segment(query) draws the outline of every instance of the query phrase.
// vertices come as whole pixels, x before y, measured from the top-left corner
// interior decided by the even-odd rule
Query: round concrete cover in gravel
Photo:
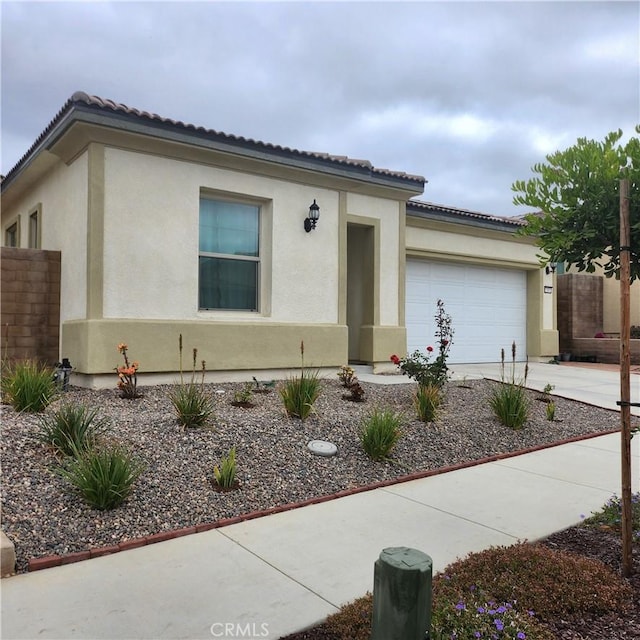
[[[308,443],[308,448],[313,454],[323,456],[329,457],[335,455],[337,452],[337,447],[332,443],[326,441],[320,440],[313,440]]]

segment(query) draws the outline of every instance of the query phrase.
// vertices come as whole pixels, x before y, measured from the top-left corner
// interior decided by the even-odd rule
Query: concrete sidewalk
[[[373,564],[384,547],[409,545],[431,555],[437,572],[456,558],[492,545],[511,544],[520,539],[534,540],[577,523],[620,490],[620,435],[611,434],[400,484],[103,557],[2,580],[2,638],[134,638],[277,638],[317,623],[344,604],[373,588]],[[608,382],[559,366],[543,365],[530,367],[542,386],[553,383],[559,389],[588,394],[593,404],[597,388],[613,395],[601,401],[614,403],[618,393],[611,390]],[[455,375],[491,375],[490,365],[474,365],[471,369],[454,367]],[[639,437],[633,441],[634,489],[638,487]]]

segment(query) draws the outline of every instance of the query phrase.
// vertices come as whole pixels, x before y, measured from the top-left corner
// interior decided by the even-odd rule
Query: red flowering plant
[[[452,343],[453,334],[452,319],[445,311],[443,301],[438,299],[437,304],[435,339],[437,346],[437,355],[432,362],[431,357],[435,350],[433,346],[427,346],[424,352],[417,350],[404,358],[400,358],[395,354],[390,357],[391,361],[397,366],[403,374],[416,381],[420,387],[427,387],[434,386],[442,389],[448,378],[448,367],[446,362]]]
[[[139,365],[138,361],[129,362],[127,354],[128,346],[124,343],[120,343],[117,347],[119,352],[123,355],[124,361],[124,366],[115,367],[115,370],[118,376],[118,382],[117,386],[121,393],[121,398],[131,399],[138,398],[137,385],[137,372]]]

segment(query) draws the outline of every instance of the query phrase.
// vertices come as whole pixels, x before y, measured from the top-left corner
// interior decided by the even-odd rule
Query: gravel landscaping
[[[143,397],[131,401],[119,397],[116,390],[70,389],[47,410],[51,411],[62,401],[73,401],[95,407],[111,421],[108,437],[130,446],[146,468],[124,506],[104,513],[90,508],[78,497],[69,493],[63,480],[54,472],[57,460],[50,449],[34,440],[40,416],[15,413],[11,407],[2,406],[2,528],[15,544],[19,572],[25,572],[30,558],[83,551],[175,529],[201,524],[305,500],[400,477],[413,472],[432,470],[584,435],[619,429],[618,413],[555,397],[556,421],[546,420],[546,404],[538,400],[540,394],[531,390],[531,416],[523,431],[513,431],[499,424],[489,409],[488,395],[494,383],[479,379],[464,385],[449,382],[441,413],[436,423],[426,424],[416,420],[411,401],[415,384],[383,385],[362,383],[366,401],[361,404],[344,399],[346,391],[335,378],[324,380],[315,413],[304,422],[286,417],[278,391],[253,395],[254,408],[232,407],[233,393],[244,386],[236,383],[206,385],[215,400],[215,417],[208,428],[182,430],[167,396],[170,386],[142,387]],[[372,462],[361,449],[358,438],[359,423],[374,406],[389,407],[403,413],[403,434],[390,462]],[[213,468],[234,444],[237,450],[239,488],[228,493],[213,490]],[[306,445],[313,439],[327,440],[337,445],[338,455],[330,458],[312,455]]]

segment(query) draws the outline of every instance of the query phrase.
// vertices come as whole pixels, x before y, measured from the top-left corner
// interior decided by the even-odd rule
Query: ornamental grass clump
[[[414,403],[419,419],[424,422],[432,422],[436,419],[441,402],[441,390],[438,386],[432,385],[419,385],[414,396]]]
[[[58,391],[55,382],[53,368],[33,360],[28,359],[13,362],[3,361],[2,366],[1,389],[3,402],[10,403],[17,412],[21,411],[37,413],[42,412],[51,403]]]
[[[284,384],[279,390],[286,412],[289,417],[295,417],[305,420],[314,409],[314,405],[320,394],[320,381],[318,372],[305,369],[304,364],[304,342],[301,342],[300,348],[301,354],[301,373],[299,377],[295,376],[286,380]]]
[[[396,445],[401,435],[401,416],[388,409],[384,409],[374,408],[372,412],[364,419],[359,432],[360,441],[365,452],[374,461],[388,460],[391,452]]]
[[[234,445],[229,451],[227,456],[223,457],[219,465],[214,465],[214,480],[218,486],[224,489],[229,489],[233,487],[236,481],[237,470],[236,461],[236,449]]]
[[[131,493],[135,482],[143,471],[141,464],[133,457],[131,453],[117,443],[113,443],[84,451],[76,451],[73,458],[69,459],[57,472],[71,485],[74,491],[78,494],[92,507],[99,510],[110,510],[121,505]]]
[[[95,446],[99,435],[105,431],[108,425],[108,420],[97,416],[97,409],[70,402],[66,402],[51,414],[42,416],[39,425],[39,430],[36,435],[37,440],[53,447],[56,451],[65,456],[75,455],[79,452],[83,452]]]
[[[182,357],[183,347],[182,334],[179,334],[179,355],[180,383],[173,388],[168,394],[169,399],[173,406],[179,422],[183,428],[192,428],[204,426],[213,414],[213,402],[210,396],[204,388],[204,380],[206,368],[206,363],[202,359],[201,366],[201,379],[198,383],[196,370],[197,364],[197,348],[193,349],[192,373],[190,382],[185,383],[183,372],[183,361]]]
[[[529,412],[529,403],[525,389],[528,373],[528,362],[525,366],[524,377],[516,382],[515,368],[516,358],[516,345],[515,340],[512,344],[512,358],[510,380],[505,379],[505,356],[504,349],[501,350],[501,383],[493,388],[489,401],[493,412],[503,425],[516,430],[521,429],[527,421]]]

